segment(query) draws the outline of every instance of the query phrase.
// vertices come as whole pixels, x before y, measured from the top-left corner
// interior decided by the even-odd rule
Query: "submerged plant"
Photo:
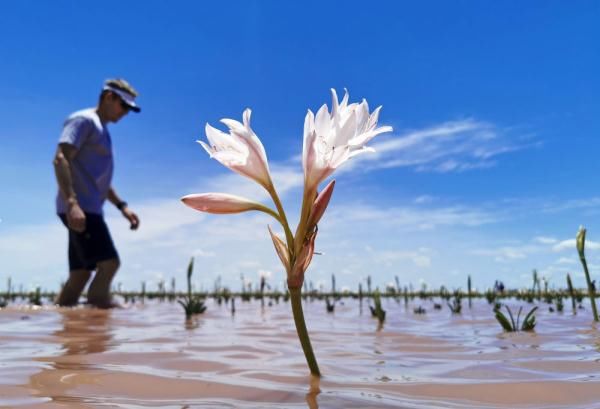
[[[373,295],[373,298],[374,306],[369,306],[370,309],[373,317],[376,317],[379,321],[380,325],[381,323],[382,325],[385,320],[386,315],[386,311],[382,308],[381,303],[381,299],[380,294],[378,289],[376,289]]]
[[[267,191],[276,209],[246,198],[224,193],[207,193],[187,195],[181,199],[185,204],[197,210],[215,214],[232,214],[254,210],[263,212],[273,217],[283,228],[285,240],[281,238],[268,227],[276,251],[287,273],[287,285],[291,298],[292,310],[297,331],[311,373],[319,377],[320,373],[309,338],[302,309],[301,292],[305,275],[315,251],[315,242],[318,231],[317,224],[323,215],[333,192],[335,181],[330,181],[319,193],[319,186],[341,165],[352,157],[374,150],[365,145],[378,134],[391,131],[391,127],[377,127],[380,106],[370,114],[367,102],[348,104],[348,92],[339,102],[336,92],[332,89],[332,102],[331,113],[324,103],[315,115],[309,110],[305,117],[302,159],[304,175],[304,187],[300,219],[294,234],[291,229],[278,194],[273,183],[269,169],[266,152],[260,140],[250,126],[251,109],[244,110],[242,123],[232,119],[221,120],[229,129],[228,134],[206,124],[205,131],[209,143],[198,141],[209,155],[233,171],[255,181]]]
[[[194,296],[192,293],[192,288],[191,279],[193,271],[194,259],[193,256],[189,263],[187,271],[187,284],[188,290],[186,295],[183,300],[178,300],[178,303],[181,304],[184,309],[187,320],[193,316],[191,315],[199,314],[203,313],[206,309],[204,302],[199,296]]]
[[[426,308],[425,310],[422,306],[418,306],[418,307],[413,309],[413,312],[416,314],[425,314],[426,312]]]
[[[535,295],[536,288],[537,286],[538,296],[538,300],[541,296],[541,290],[539,277],[536,269],[533,269],[533,282],[532,293],[534,293]]]
[[[469,308],[473,307],[472,306],[472,299],[471,301],[472,295],[471,281],[471,277],[469,274],[468,279],[468,298]]]
[[[501,311],[500,308],[494,309],[495,315],[496,318],[505,331],[509,332],[526,331],[533,331],[535,327],[536,323],[536,319],[534,313],[538,308],[537,306],[533,307],[525,317],[521,326],[519,326],[520,322],[520,316],[522,311],[522,307],[519,307],[519,310],[517,314],[516,322],[515,322],[513,314],[510,308],[506,304],[504,309],[506,309],[510,318],[510,322],[507,318]]]
[[[564,305],[562,295],[561,297],[560,295],[556,297],[556,302],[555,300],[556,306],[557,313],[558,312],[563,312],[564,308]]]
[[[497,296],[496,292],[491,290],[487,290],[485,294],[486,300],[487,300],[489,304],[491,304],[495,303]]]
[[[36,306],[41,306],[42,304],[41,294],[41,290],[39,286],[37,286],[34,291],[35,292],[30,293],[29,297],[29,301],[31,305],[32,304]]]
[[[332,303],[329,299],[330,298],[326,296],[325,298],[326,304],[326,311],[330,313],[334,312],[335,306],[335,299]]]
[[[598,314],[595,301],[595,286],[591,280],[585,256],[585,244],[586,230],[582,225],[577,233],[576,240],[576,245],[579,255],[584,271],[588,288],[588,291],[592,308],[593,315],[594,317],[594,321],[599,322]]]
[[[335,276],[333,273],[331,278],[332,284],[332,294],[335,299],[336,296],[336,281]]]
[[[462,299],[461,295],[459,291],[456,291],[453,298],[452,303],[448,302],[447,301],[448,306],[453,314],[460,314],[462,309]]]

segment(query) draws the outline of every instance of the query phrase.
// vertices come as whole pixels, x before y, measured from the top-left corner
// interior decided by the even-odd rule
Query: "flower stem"
[[[273,201],[277,208],[279,215],[278,219],[284,230],[286,237],[287,246],[290,253],[294,251],[294,247],[293,245],[294,241],[293,236],[289,227],[286,215],[281,202],[273,186],[268,190],[273,200]]]
[[[289,288],[292,308],[295,324],[299,339],[312,375],[320,377],[321,375],[318,366],[311,344],[304,318],[302,306],[301,293],[301,288]]]
[[[295,245],[295,254],[299,254],[303,245],[306,234],[307,223],[310,215],[310,212],[316,193],[311,190],[307,190],[305,181],[305,190],[303,194],[302,206],[301,211],[301,216],[296,231],[294,247]]]
[[[590,278],[590,276],[587,265],[586,258],[580,254],[580,260],[583,266],[586,278],[587,285],[588,287],[588,291],[591,303],[594,319],[597,323],[599,320],[598,314],[595,301],[595,290]]]

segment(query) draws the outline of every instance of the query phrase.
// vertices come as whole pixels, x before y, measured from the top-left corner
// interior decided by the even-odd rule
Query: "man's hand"
[[[69,202],[69,207],[66,215],[69,228],[79,233],[81,233],[85,230],[86,226],[86,218],[84,213],[81,208],[77,202]]]
[[[139,226],[140,222],[138,216],[132,211],[126,207],[125,206],[122,210],[123,217],[124,216],[130,223],[130,229],[132,230],[136,230]]]

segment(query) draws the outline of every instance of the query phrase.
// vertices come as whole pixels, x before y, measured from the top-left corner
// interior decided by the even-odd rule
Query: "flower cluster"
[[[268,228],[276,251],[286,271],[294,319],[302,347],[312,374],[316,376],[320,374],[304,322],[300,293],[306,271],[312,260],[318,230],[317,225],[326,210],[333,192],[335,181],[331,180],[322,191],[318,191],[320,185],[342,164],[351,158],[362,153],[374,150],[365,145],[378,134],[393,131],[389,126],[377,127],[380,106],[370,114],[367,101],[348,104],[348,92],[339,102],[336,92],[332,89],[332,102],[331,113],[325,103],[315,114],[309,110],[305,117],[302,161],[304,174],[304,188],[301,215],[295,234],[291,232],[284,210],[272,180],[264,147],[250,125],[251,110],[247,108],[243,114],[243,123],[228,118],[220,121],[229,128],[228,134],[207,124],[205,130],[208,142],[198,141],[210,156],[232,170],[257,182],[268,192],[275,205],[276,209],[243,197],[221,193],[206,193],[189,195],[182,198],[183,203],[199,211],[217,214],[238,213],[253,210],[261,211],[270,215],[280,223],[285,233],[285,241]]]
[[[302,161],[304,173],[304,188],[301,218],[294,235],[292,234],[271,177],[266,152],[262,143],[250,126],[251,109],[243,111],[243,123],[228,118],[220,121],[229,128],[228,134],[206,123],[205,131],[209,143],[198,141],[211,157],[230,169],[255,181],[268,191],[276,206],[276,210],[255,201],[238,196],[221,193],[207,193],[187,195],[181,199],[185,204],[199,211],[217,214],[238,213],[253,210],[265,212],[275,218],[282,226],[286,234],[286,240],[281,239],[269,228],[276,251],[287,273],[289,288],[298,288],[302,286],[304,274],[312,259],[317,233],[317,224],[325,212],[333,191],[335,180],[330,181],[322,191],[318,192],[319,185],[325,180],[342,164],[351,158],[362,153],[374,150],[365,145],[377,135],[392,130],[390,126],[376,127],[381,106],[370,113],[367,101],[363,99],[361,103],[348,103],[348,92],[339,102],[336,91],[332,89],[332,102],[331,113],[325,103],[314,115],[309,109],[305,117]]]

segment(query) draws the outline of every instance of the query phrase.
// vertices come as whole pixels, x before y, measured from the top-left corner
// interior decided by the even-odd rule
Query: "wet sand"
[[[307,301],[304,305],[310,335],[323,377],[319,380],[310,376],[295,331],[289,303],[280,302],[263,308],[258,300],[246,302],[236,299],[236,313],[232,317],[228,305],[219,305],[211,299],[206,312],[187,323],[179,303],[153,301],[108,311],[85,308],[63,309],[52,307],[31,308],[11,306],[0,311],[0,408],[11,408],[281,408],[600,408],[600,327],[593,324],[589,308],[573,316],[569,308],[562,313],[550,313],[546,304],[540,304],[536,333],[504,333],[493,317],[492,308],[483,300],[476,301],[470,310],[465,300],[462,315],[452,315],[448,308],[434,311],[432,301],[413,300],[406,309],[403,300],[383,299],[383,306],[387,311],[387,320],[382,329],[371,315],[365,299],[361,310],[358,300],[343,299],[332,314],[326,312],[324,301]],[[412,308],[418,305],[426,307],[427,315],[415,315]],[[530,305],[509,300],[510,305]]]

